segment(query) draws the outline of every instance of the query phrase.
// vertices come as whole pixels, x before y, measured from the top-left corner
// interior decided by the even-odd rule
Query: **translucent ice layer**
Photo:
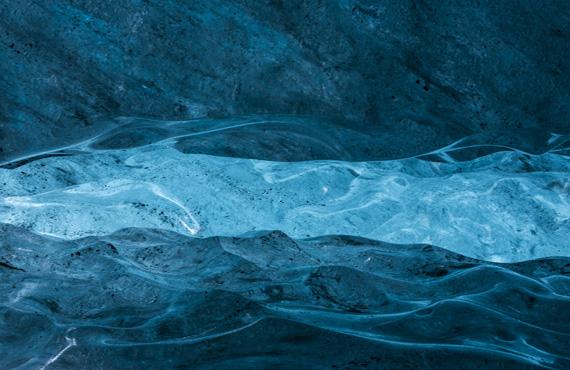
[[[570,256],[570,187],[569,183],[570,161],[564,155],[566,138],[553,136],[524,142],[528,151],[504,151],[508,137],[471,137],[411,158],[353,162],[334,160],[283,162],[290,159],[321,158],[376,158],[362,149],[367,146],[351,146],[350,136],[345,129],[327,127],[320,131],[300,130],[295,124],[254,120],[245,122],[207,121],[199,124],[144,122],[138,126],[128,126],[63,151],[6,166],[0,172],[1,191],[0,222],[21,226],[38,233],[70,239],[92,235],[103,235],[127,227],[147,227],[167,229],[192,236],[238,236],[252,231],[278,229],[295,238],[342,234],[364,237],[394,243],[429,243],[472,257],[499,262],[511,262],[551,256]],[[219,155],[232,153],[238,157],[273,158],[280,162],[198,154],[204,152]],[[474,149],[488,151],[480,158]],[[460,162],[454,158],[473,158]],[[518,143],[515,136],[510,145]]]

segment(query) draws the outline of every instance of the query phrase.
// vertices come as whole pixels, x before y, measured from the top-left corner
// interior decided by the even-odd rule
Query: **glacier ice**
[[[333,236],[294,241],[282,232],[255,232],[243,237],[196,238],[161,229],[129,228],[107,235],[68,240],[34,234],[22,228],[0,224],[2,256],[0,263],[0,318],[0,333],[21,332],[27,335],[4,335],[0,353],[0,367],[52,368],[96,368],[139,368],[142,361],[157,367],[225,368],[291,367],[300,363],[309,368],[351,367],[353,362],[375,368],[388,363],[422,367],[467,361],[475,368],[491,361],[498,366],[522,369],[540,367],[567,367],[570,363],[565,355],[570,308],[567,258],[553,258],[513,264],[499,264],[477,260],[427,245],[396,245],[348,236]]]
[[[566,1],[524,1],[234,0],[19,0],[0,3],[0,369],[357,369],[570,369],[570,50],[567,46],[570,9]]]
[[[569,272],[570,199],[568,136],[542,134],[526,140],[524,135],[476,134],[449,142],[401,145],[404,138],[353,132],[345,127],[315,120],[304,129],[305,117],[252,117],[217,120],[163,121],[129,118],[124,124],[79,143],[4,163],[0,167],[0,300],[0,334],[7,345],[0,345],[0,368],[58,368],[139,368],[142,362],[152,367],[229,368],[359,368],[451,366],[467,361],[474,369],[488,364],[519,369],[567,367]]]
[[[42,234],[71,239],[93,235],[104,235],[126,227],[162,228],[193,236],[239,236],[252,231],[280,229],[295,239],[340,234],[358,236],[394,243],[423,243],[436,245],[471,257],[500,262],[511,262],[553,256],[569,256],[568,239],[570,232],[570,188],[568,177],[570,161],[555,152],[534,155],[516,151],[501,151],[466,161],[436,161],[428,156],[378,161],[350,162],[338,160],[288,162],[212,156],[180,150],[179,145],[195,135],[196,126],[191,126],[193,133],[175,133],[153,140],[116,147],[117,141],[90,142],[87,150],[74,154],[37,159],[12,169],[1,169],[0,222],[18,225]],[[346,153],[341,143],[330,140],[327,147]],[[226,130],[216,121],[205,132]],[[215,136],[210,139],[201,137],[204,143],[218,143]],[[232,130],[248,128],[250,124],[230,126]],[[470,150],[471,143],[467,139],[468,146],[454,151]],[[304,141],[318,143],[314,136]]]

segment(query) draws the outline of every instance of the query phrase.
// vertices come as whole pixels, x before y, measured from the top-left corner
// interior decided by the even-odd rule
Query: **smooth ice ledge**
[[[315,161],[290,163],[185,154],[175,148],[173,142],[167,141],[125,150],[104,150],[64,157],[44,158],[13,169],[0,169],[1,197],[0,222],[21,226],[38,233],[70,239],[92,235],[104,235],[126,227],[161,228],[199,237],[218,236],[239,236],[251,231],[280,229],[294,238],[341,234],[359,236],[394,243],[429,243],[471,257],[500,262],[510,262],[550,256],[569,256],[570,215],[568,175],[570,164],[567,158],[554,154],[532,156],[514,152],[500,152],[467,162],[444,163],[413,159],[371,162]]]

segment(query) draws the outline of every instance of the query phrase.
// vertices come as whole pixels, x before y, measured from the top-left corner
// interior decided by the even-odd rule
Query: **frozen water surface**
[[[59,152],[30,159],[25,164],[7,165],[0,172],[0,181],[3,185],[0,202],[0,222],[21,226],[38,233],[68,239],[107,234],[127,227],[160,228],[192,236],[239,236],[252,231],[278,229],[295,238],[343,234],[400,244],[415,243],[433,244],[470,257],[499,262],[512,262],[552,256],[570,256],[570,182],[570,160],[564,154],[567,137],[559,137],[533,149],[527,144],[527,151],[507,150],[506,137],[469,137],[423,154],[397,160],[398,153],[390,153],[391,159],[378,159],[379,154],[365,152],[362,147],[351,147],[350,132],[334,125],[324,126],[321,131],[300,130],[297,122],[261,120],[207,121],[194,125],[188,122],[135,122],[97,138]],[[229,130],[236,139],[223,141],[219,138]],[[200,139],[198,148],[190,142]],[[239,158],[247,154],[258,159]],[[136,127],[138,135],[129,135]]]

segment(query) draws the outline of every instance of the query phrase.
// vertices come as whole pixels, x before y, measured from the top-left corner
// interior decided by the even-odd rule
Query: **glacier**
[[[568,351],[570,299],[570,197],[568,136],[536,135],[533,142],[501,133],[468,136],[419,153],[416,145],[390,147],[390,136],[379,138],[370,133],[355,132],[334,121],[295,116],[256,116],[174,122],[121,117],[114,127],[87,140],[5,162],[0,166],[0,269],[1,325],[0,368],[139,368],[144,364],[159,368],[387,368],[425,367],[454,368],[460,362],[472,369],[493,365],[507,368],[562,368],[570,366]],[[378,147],[376,139],[388,143]]]
[[[6,368],[140,368],[141,363],[160,368],[283,368],[296,367],[320,369],[338,368],[431,367],[454,368],[459,361],[469,370],[490,365],[521,369],[568,367],[570,362],[567,356],[570,304],[569,258],[549,258],[513,264],[499,264],[472,259],[429,245],[397,245],[348,236],[335,236],[296,240],[281,232],[256,232],[246,236],[195,238],[163,229],[129,228],[107,235],[70,240],[38,235],[12,225],[1,225],[3,255],[0,263],[1,333],[24,332],[24,336],[2,334],[0,366]]]
[[[238,236],[257,230],[281,230],[295,239],[340,234],[363,237],[393,243],[419,243],[432,244],[470,257],[497,262],[514,262],[553,256],[569,257],[568,238],[570,234],[570,161],[559,153],[566,148],[568,137],[562,138],[540,155],[516,151],[497,151],[503,146],[480,141],[487,138],[466,138],[458,143],[414,157],[368,161],[324,160],[300,160],[297,153],[307,153],[314,158],[353,158],[363,154],[351,151],[341,139],[323,138],[324,130],[298,134],[296,121],[273,119],[245,119],[241,122],[218,120],[197,123],[190,121],[168,123],[176,129],[164,130],[168,125],[159,121],[138,130],[138,137],[129,135],[133,128],[132,123],[117,128],[109,134],[68,149],[77,153],[36,159],[11,169],[0,170],[0,183],[4,184],[0,201],[0,222],[21,226],[41,234],[70,239],[108,234],[127,227],[161,228],[192,236]],[[267,149],[254,147],[247,141],[232,141],[235,148],[219,147],[222,135],[247,138],[252,129],[259,142],[267,139],[283,157],[289,144],[292,158],[281,157],[281,161],[264,160]],[[486,149],[490,154],[462,161],[451,158],[467,155],[474,147]],[[203,154],[247,150],[255,159]],[[341,128],[329,123],[326,128],[338,137],[351,137]],[[274,136],[286,137],[291,142],[281,143]],[[189,145],[197,136],[201,147]],[[120,142],[125,137],[136,142]]]
[[[383,0],[0,0],[0,369],[32,370],[197,369],[393,370],[406,369],[570,369],[570,8],[566,0],[389,1]]]

